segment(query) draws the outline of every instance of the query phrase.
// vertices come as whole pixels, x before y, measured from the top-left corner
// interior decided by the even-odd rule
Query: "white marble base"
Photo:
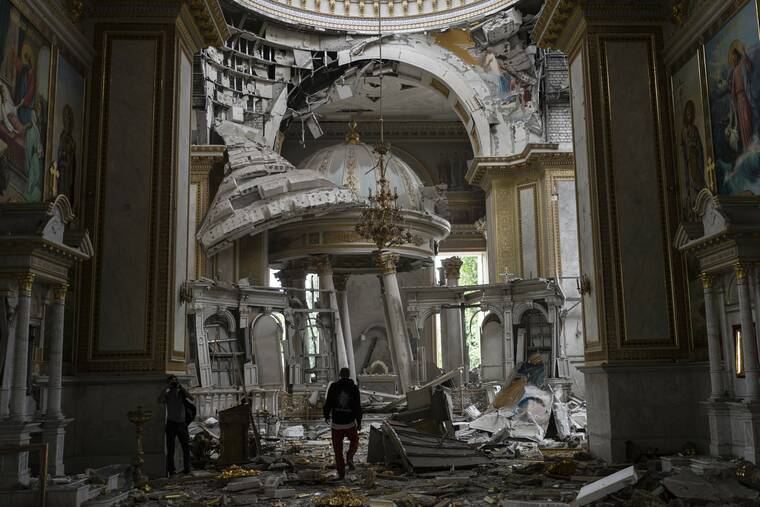
[[[17,453],[0,454],[0,489],[9,489],[28,486],[30,481],[29,460],[29,451]],[[20,422],[5,420],[0,423],[0,448],[7,448],[30,444],[30,434],[38,429],[38,423]]]
[[[64,459],[64,455],[66,427],[73,419],[67,418],[52,418],[41,421],[42,437],[42,441],[48,443],[48,473],[54,477],[59,477],[65,475]]]

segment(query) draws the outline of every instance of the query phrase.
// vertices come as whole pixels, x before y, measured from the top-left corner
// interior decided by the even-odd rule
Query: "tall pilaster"
[[[745,402],[755,402],[760,400],[760,386],[758,382],[760,375],[758,368],[758,351],[753,322],[749,278],[743,265],[739,263],[734,266],[739,304],[743,356],[745,377]]]
[[[404,393],[408,391],[412,385],[413,357],[410,344],[407,335],[402,301],[396,274],[396,265],[399,259],[398,254],[385,250],[377,253],[377,263],[381,270],[387,319],[389,327],[388,332],[389,342],[392,342],[391,350],[394,357],[394,367],[398,375],[400,392]]]
[[[293,374],[291,380],[293,384],[302,384],[304,380],[303,375],[303,370],[309,367],[308,358],[304,355],[306,350],[305,337],[305,314],[298,312],[293,312],[290,317],[294,326],[287,326],[288,350],[289,354],[288,362]],[[306,308],[305,292],[297,289],[305,289],[306,269],[289,267],[278,272],[276,276],[284,288],[296,290],[288,290],[288,296],[291,302],[291,307],[299,308]]]
[[[443,313],[444,327],[445,334],[443,348],[442,352],[444,369],[450,371],[464,366],[464,379],[468,378],[468,362],[465,356],[465,349],[463,329],[462,311],[461,307],[446,308]],[[448,287],[456,287],[459,285],[460,271],[463,261],[458,257],[452,257],[443,259],[442,264],[446,278],[446,283]],[[459,382],[460,378],[456,378],[454,382]]]
[[[329,308],[334,310],[334,338],[336,349],[338,368],[349,367],[348,359],[346,349],[346,344],[344,339],[343,330],[333,276],[333,271],[328,257],[324,256],[316,259],[316,266],[319,279],[320,291],[328,291],[329,303]],[[324,297],[325,292],[321,292],[320,298]]]
[[[723,378],[723,372],[721,367],[720,334],[720,324],[715,305],[712,277],[706,273],[702,273],[700,278],[702,283],[704,294],[708,345],[709,363],[711,386],[711,400],[716,400],[724,397]]]
[[[350,275],[335,275],[334,282],[337,294],[340,316],[343,330],[343,334],[348,362],[351,373],[351,378],[357,381],[357,374],[356,369],[352,335],[351,331],[349,306],[347,294],[347,285]]]
[[[12,421],[23,422],[27,419],[26,409],[27,399],[27,379],[28,361],[29,331],[32,289],[35,276],[31,274],[24,274],[19,277],[18,284],[18,308],[13,364],[13,376],[11,388],[11,401],[10,416]]]
[[[585,380],[589,414],[588,433],[591,453],[608,460],[634,459],[628,453],[632,446],[670,448],[705,438],[699,403],[710,395],[706,365],[687,361],[692,356],[686,308],[686,287],[682,256],[674,254],[674,240],[679,218],[678,192],[672,191],[678,181],[672,155],[670,114],[662,52],[664,24],[668,22],[660,1],[612,3],[601,0],[579,2],[547,0],[531,36],[540,47],[560,49],[567,56],[569,67],[575,165],[580,270],[579,275],[584,327]],[[693,385],[689,395],[663,396],[663,382]],[[646,404],[656,416],[642,423],[638,406]]]

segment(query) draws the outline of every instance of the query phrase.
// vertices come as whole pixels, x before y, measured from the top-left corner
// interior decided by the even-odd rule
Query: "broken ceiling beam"
[[[383,425],[384,436],[392,445],[398,456],[398,462],[394,463],[403,467],[410,472],[417,473],[454,468],[469,468],[492,463],[491,459],[486,456],[480,451],[471,447],[467,443],[451,438],[439,437],[420,431],[396,421],[386,420]]]

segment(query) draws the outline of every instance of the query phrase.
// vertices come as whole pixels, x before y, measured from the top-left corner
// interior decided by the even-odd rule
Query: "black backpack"
[[[185,420],[187,426],[195,419],[197,413],[197,409],[190,399],[185,397],[183,401],[185,409]]]

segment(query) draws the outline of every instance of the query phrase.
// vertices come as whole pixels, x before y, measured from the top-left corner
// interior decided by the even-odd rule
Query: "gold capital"
[[[737,281],[742,281],[746,279],[746,273],[744,268],[741,263],[736,262],[734,266],[735,273]]]
[[[712,277],[709,273],[702,272],[700,275],[700,280],[702,284],[703,289],[711,289],[712,287]]]
[[[338,274],[333,276],[335,290],[339,292],[345,291],[347,286],[348,278],[349,280],[350,275],[346,274]]]
[[[19,285],[19,289],[22,294],[23,295],[27,296],[31,295],[32,288],[35,277],[35,275],[31,273],[25,273],[20,275],[19,276],[18,281]]]
[[[61,303],[65,302],[66,293],[69,286],[67,283],[63,283],[54,287],[53,292],[54,296],[54,300]]]
[[[377,266],[380,268],[383,274],[392,274],[396,272],[396,265],[400,257],[399,255],[388,251],[384,251],[382,252],[378,252],[376,259]]]

